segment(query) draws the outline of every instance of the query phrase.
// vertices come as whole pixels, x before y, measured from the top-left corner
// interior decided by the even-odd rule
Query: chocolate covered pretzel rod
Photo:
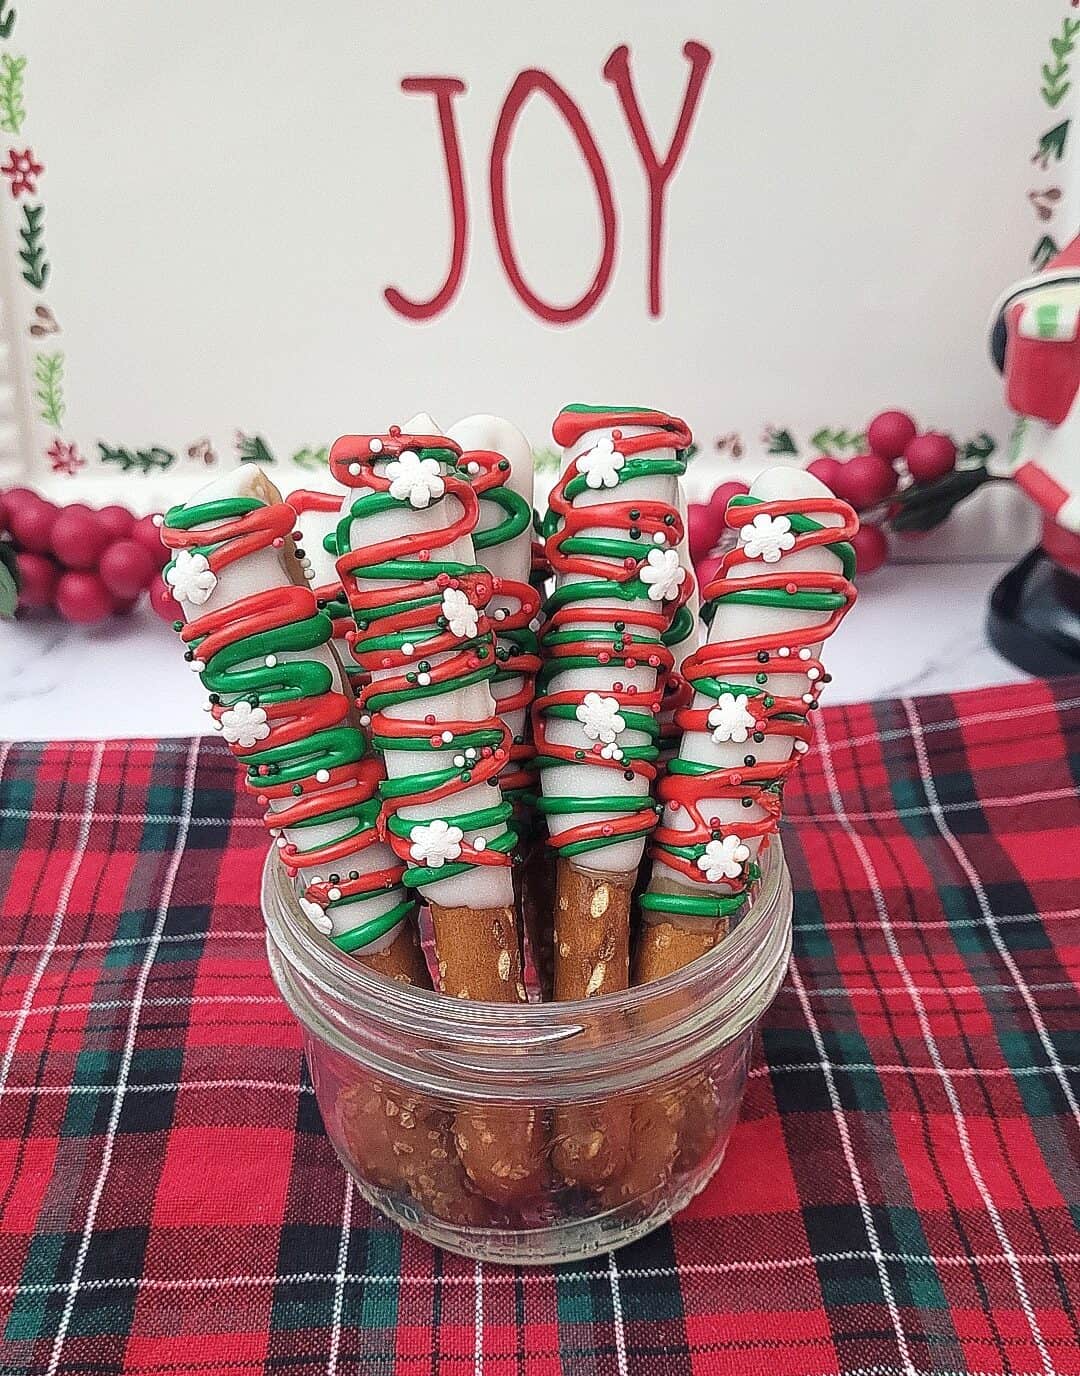
[[[679,756],[671,761],[659,791],[666,810],[650,844],[654,870],[641,903],[644,922],[635,958],[634,983],[645,983],[681,967],[716,944],[726,934],[759,873],[758,854],[777,834],[784,783],[813,736],[808,718],[828,677],[819,657],[823,641],[833,633],[854,601],[854,551],[848,542],[859,526],[854,512],[807,472],[778,468],[761,475],[747,496],[736,496],[728,506],[727,522],[739,535],[705,594],[710,640],[682,666],[695,696],[675,717],[683,733]]]
[[[530,713],[540,661],[535,621],[540,605],[540,593],[529,583],[533,572],[533,453],[525,436],[504,418],[481,414],[457,422],[447,432],[464,450],[460,470],[480,497],[478,520],[473,536],[474,549],[493,576],[495,590],[486,610],[494,625],[497,667],[490,685],[498,715],[511,735],[509,758],[499,775],[502,793],[513,805],[513,825],[519,839],[521,864],[513,870],[518,905],[543,987],[545,954],[550,953],[550,941],[543,941],[537,897],[542,892],[546,848],[536,830],[535,797],[537,785]]]
[[[330,617],[333,629],[333,647],[355,696],[366,677],[353,658],[347,637],[353,630],[352,613],[336,570],[336,534],[344,493],[312,489],[297,489],[284,498],[297,515],[296,539],[302,543],[306,562],[305,573],[314,593],[318,608]]]
[[[381,435],[343,437],[331,448],[331,470],[351,490],[343,505],[337,539],[337,566],[355,617],[354,657],[371,679],[360,692],[364,717],[385,763],[382,824],[397,855],[407,864],[403,881],[427,898],[432,916],[441,990],[455,997],[500,1002],[525,1001],[510,861],[517,837],[510,823],[512,804],[502,796],[498,777],[510,760],[511,732],[498,717],[489,685],[498,667],[493,630],[485,610],[496,590],[492,575],[477,563],[471,537],[480,513],[475,487],[457,472],[462,450],[426,416]],[[459,1114],[455,1129],[461,1158],[472,1179],[491,1198],[507,1203],[534,1189],[542,1170],[540,1116],[524,1109],[496,1123],[483,1114]]]
[[[163,573],[187,618],[180,631],[188,659],[209,691],[212,720],[246,770],[245,784],[266,809],[265,823],[278,841],[282,862],[302,884],[301,903],[310,920],[340,949],[393,977],[426,985],[428,981],[415,930],[416,904],[401,887],[403,868],[377,834],[379,765],[365,754],[365,742],[343,687],[340,665],[328,647],[332,624],[318,609],[292,535],[296,515],[261,471],[251,464],[217,479],[186,504],[173,507],[164,518],[161,537],[173,554]]]
[[[173,556],[164,573],[188,620],[179,629],[191,663],[208,689],[215,722],[246,771],[246,787],[258,796],[287,868],[306,886],[299,900],[307,916],[338,948],[385,976],[429,989],[430,980],[417,937],[415,899],[400,885],[404,867],[382,839],[377,826],[382,765],[368,750],[330,647],[331,621],[310,586],[313,569],[293,532],[295,514],[257,466],[247,465],[222,477],[165,516],[162,535]],[[450,1221],[479,1221],[486,1206],[471,1190],[456,1154],[447,1116],[397,1088],[365,1081],[344,1089],[336,1110],[368,1176],[388,1188],[406,1189],[427,1209]]]
[[[646,836],[657,821],[650,790],[656,775],[662,681],[673,665],[673,653],[663,642],[694,583],[679,555],[685,529],[679,513],[678,484],[691,434],[682,420],[645,408],[565,407],[553,426],[554,439],[564,447],[562,474],[551,496],[545,553],[557,577],[540,638],[545,657],[533,714],[543,794],[539,804],[558,855],[554,947],[556,1000],[584,998],[625,988],[628,980],[630,907]],[[626,1126],[614,1109],[602,1113],[559,1116],[556,1161],[568,1181],[592,1185],[604,1182],[618,1167],[625,1148]]]

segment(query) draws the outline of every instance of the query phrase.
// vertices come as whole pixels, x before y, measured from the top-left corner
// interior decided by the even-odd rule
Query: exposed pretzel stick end
[[[373,952],[359,952],[357,958],[369,969],[386,978],[418,987],[431,988],[431,980],[415,926],[411,921],[404,925],[391,944],[384,949]]]
[[[555,951],[554,998],[558,1001],[588,998],[625,989],[628,981],[630,912],[637,874],[608,874],[581,869],[563,858],[557,864],[553,939]]]
[[[701,928],[692,929],[667,922],[643,923],[634,956],[633,982],[635,986],[647,984],[683,968],[719,944],[730,931],[730,921],[723,919]]]

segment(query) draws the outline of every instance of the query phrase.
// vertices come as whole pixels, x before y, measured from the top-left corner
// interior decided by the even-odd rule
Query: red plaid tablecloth
[[[740,1124],[719,1178],[672,1226],[611,1257],[530,1273],[483,1266],[438,1253],[377,1217],[349,1186],[322,1132],[291,1018],[271,987],[254,896],[266,839],[218,740],[16,745],[2,749],[0,836],[0,1370],[4,1373],[137,1373],[148,1376],[406,1372],[407,1376],[713,1376],[899,1376],[903,1373],[1080,1373],[1080,882],[1080,816],[1076,800],[1080,680],[827,710],[819,715],[818,746],[788,789],[787,855],[798,890],[793,968],[767,1020]]]

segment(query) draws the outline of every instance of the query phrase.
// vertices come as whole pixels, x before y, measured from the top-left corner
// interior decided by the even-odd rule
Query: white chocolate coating
[[[493,415],[479,414],[457,421],[445,433],[465,450],[490,450],[500,454],[511,464],[508,485],[526,500],[531,509],[533,498],[533,456],[531,446],[522,432],[509,421]],[[483,563],[494,576],[528,584],[531,570],[533,533],[530,527],[511,539],[483,550]],[[495,504],[481,497],[477,530],[488,530],[503,520],[503,513]],[[492,693],[497,706],[504,699],[518,695],[523,688],[520,675],[492,684]],[[517,738],[526,734],[528,707],[523,707],[501,716],[512,737]],[[497,622],[499,610],[517,611],[515,599],[496,593],[490,601],[488,611]]]
[[[557,764],[544,769],[540,779],[545,796],[588,799],[602,795],[646,799],[651,791],[647,779],[636,775],[628,781],[621,770],[597,768],[588,764]],[[658,670],[640,662],[633,669],[616,664],[571,669],[553,676],[545,687],[552,694],[573,689],[611,694],[615,680],[635,688],[644,699],[655,693]],[[660,501],[678,509],[680,483],[676,477],[664,475],[627,479],[614,488],[587,489],[574,498],[575,510],[616,502]],[[627,873],[636,869],[643,856],[645,837],[629,838],[590,851],[573,861],[581,868],[604,873]],[[591,604],[610,613],[602,620],[565,623],[577,629],[609,628],[613,621],[636,608],[656,612],[661,604],[646,597],[630,602],[599,598]],[[545,725],[547,739],[555,744],[589,751],[594,743],[577,720],[551,718]],[[585,822],[616,821],[619,814],[567,812],[546,817],[552,838]],[[600,440],[612,438],[613,427],[589,430],[563,452],[561,470],[564,474],[580,456],[593,449]],[[628,728],[618,736],[622,748],[645,746],[653,742],[645,734]],[[654,427],[625,424],[615,427],[627,438],[653,433]],[[599,526],[586,529],[586,535],[625,539],[623,530]],[[671,457],[676,447],[659,446],[636,457]],[[559,574],[556,588],[584,580],[580,574]],[[660,634],[634,628],[635,640],[652,635],[658,644]],[[680,545],[681,563],[689,570],[689,559]]]
[[[425,899],[443,906],[467,906],[476,910],[512,906],[514,899],[510,867],[481,865],[421,887]],[[497,715],[489,684],[482,682],[430,697],[384,708],[386,717],[412,721],[430,712],[440,720],[483,722]],[[461,504],[448,492],[439,502],[421,510],[404,501],[379,516],[378,539],[380,543],[420,532],[437,533],[462,517]],[[432,768],[443,754],[389,749],[383,753],[387,776],[395,781]],[[483,782],[453,795],[454,811],[460,813],[491,807],[501,800],[501,790]],[[445,818],[446,804],[442,801],[401,806],[397,815],[410,822]],[[477,563],[471,537],[465,536],[440,549],[440,557],[470,565]],[[431,417],[422,413],[402,424],[403,434],[442,435]],[[350,549],[372,540],[372,529],[362,521],[351,521],[349,529]],[[346,518],[357,498],[372,490],[363,486],[350,488],[343,502],[341,516]],[[408,579],[373,580],[365,580],[365,588],[408,588]],[[496,826],[468,831],[469,842],[480,836],[493,840],[503,828]],[[373,669],[372,682],[397,675],[398,669]],[[374,471],[381,476],[389,459],[375,462]],[[449,656],[432,654],[429,661],[436,666]]]
[[[219,574],[209,598],[198,607],[179,601],[186,621],[190,621],[268,589],[293,587],[298,580],[291,575],[285,551],[266,548],[228,564]],[[280,502],[282,497],[265,473],[256,465],[248,463],[221,475],[197,492],[186,505],[191,506],[235,497],[254,498],[268,505]],[[328,909],[333,935],[340,935],[352,929],[358,921],[379,917],[406,898],[403,888],[393,888],[361,902]],[[332,842],[351,831],[356,824],[349,818],[298,828],[283,829],[284,838],[303,850]],[[336,860],[334,869],[347,873],[354,869],[366,874],[396,864],[395,858],[387,845],[380,842]],[[278,657],[284,661],[316,660],[332,669],[336,684],[343,685],[343,670],[329,644],[302,651],[281,651]],[[403,924],[399,923],[386,934],[362,949],[371,954],[389,946],[399,933]],[[302,870],[298,876],[298,886],[328,877]],[[289,806],[290,800],[271,800],[268,807],[276,812]],[[362,735],[354,721],[353,730]]]
[[[762,634],[775,634],[825,623],[830,613],[720,602],[707,639],[710,645]],[[752,485],[750,495],[762,501],[800,500],[813,497],[832,498],[827,488],[811,474],[801,470],[777,467],[766,471]],[[840,561],[824,545],[783,555],[776,563],[753,561],[740,566],[739,581],[796,570],[840,572]],[[684,732],[678,757],[713,766],[719,771],[740,766],[747,751],[747,744],[730,741],[716,743],[708,731]],[[718,816],[722,825],[760,820],[765,814],[760,807],[744,808],[740,799],[708,797],[701,802],[702,816]],[[751,746],[759,762],[784,762],[794,750],[791,736],[767,733],[764,740]],[[654,862],[650,888],[661,878],[685,889],[726,892],[725,886],[709,884],[703,874],[700,882],[692,882],[657,858]],[[771,670],[768,688],[779,695],[801,695],[808,683],[802,673],[783,674]],[[663,825],[674,830],[689,830],[692,824],[684,810],[665,809]],[[710,708],[714,701],[702,693],[694,693],[692,709]],[[826,513],[814,517],[823,525],[842,525],[842,517]],[[725,675],[731,683],[754,685],[754,675]],[[746,840],[752,859],[759,853],[760,837]],[[681,924],[692,927],[699,919],[679,918]],[[660,914],[645,914],[652,921],[670,920]],[[809,647],[816,658],[820,653],[821,641]]]

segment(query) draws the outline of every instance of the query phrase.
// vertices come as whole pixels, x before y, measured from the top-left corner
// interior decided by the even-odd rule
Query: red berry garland
[[[850,504],[858,511],[863,511],[879,504],[894,492],[898,483],[898,475],[892,465],[882,456],[869,452],[854,457],[840,465],[832,486],[834,494]]]
[[[880,526],[861,524],[859,529],[850,541],[856,553],[856,574],[863,576],[874,572],[885,563],[888,555],[888,546],[886,537]]]
[[[891,410],[880,413],[870,424],[867,431],[867,439],[870,450],[888,461],[894,461],[904,456],[908,446],[917,435],[917,428],[913,419],[903,411]]]
[[[160,580],[159,571],[168,558],[153,515],[137,519],[128,509],[115,504],[95,511],[81,502],[59,507],[26,488],[14,488],[0,494],[0,539],[13,548],[20,610],[54,610],[65,619],[80,624],[94,624],[112,615],[130,612],[144,592],[150,590],[153,609],[170,623],[180,614],[170,590]]]
[[[893,409],[877,414],[866,429],[866,451],[845,459],[827,453],[816,456],[806,467],[834,494],[862,513],[873,513],[863,519],[855,541],[858,574],[864,576],[877,570],[887,561],[889,547],[885,526],[902,538],[929,529],[945,518],[955,504],[992,477],[984,462],[995,446],[991,436],[981,435],[964,449],[965,462],[957,468],[958,448],[950,436],[935,431],[920,432],[915,420],[905,412]],[[748,491],[743,484],[727,482],[719,486],[708,503],[689,506],[689,548],[702,587],[716,560],[714,551],[722,535],[724,511],[734,491]]]
[[[102,554],[99,565],[99,572],[104,585],[115,598],[123,600],[135,598],[148,587],[157,570],[157,564],[145,545],[135,540],[122,538],[109,545]]]
[[[955,468],[957,454],[957,447],[953,440],[946,435],[934,432],[928,432],[912,440],[904,453],[907,466],[913,480],[917,482],[931,482],[945,476]]]

